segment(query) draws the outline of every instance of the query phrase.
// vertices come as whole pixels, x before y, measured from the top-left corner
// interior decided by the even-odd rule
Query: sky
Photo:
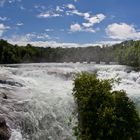
[[[30,43],[36,46],[50,46],[54,47],[61,46],[85,46],[99,44],[110,44],[120,42],[126,40],[136,40],[140,39],[140,19],[139,21],[140,13],[139,8],[140,4],[140,0],[0,0],[0,38],[5,39],[14,44],[24,45]]]

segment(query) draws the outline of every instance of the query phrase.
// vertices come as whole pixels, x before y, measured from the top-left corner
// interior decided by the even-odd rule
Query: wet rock
[[[8,99],[7,95],[4,93],[3,94],[3,99]]]
[[[9,139],[11,135],[10,129],[9,128],[6,124],[6,122],[4,118],[5,117],[0,116],[0,140],[9,140]]]
[[[16,82],[11,79],[7,79],[9,80],[3,78],[3,80],[1,76],[0,83],[2,84],[6,84],[11,86],[15,86],[22,87],[24,86],[20,83]]]
[[[1,92],[0,95],[0,97],[4,99],[8,99],[8,95],[7,97],[6,93]]]

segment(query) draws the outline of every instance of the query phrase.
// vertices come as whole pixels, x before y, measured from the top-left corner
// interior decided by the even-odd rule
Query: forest
[[[105,45],[101,46],[78,47],[76,48],[64,48],[60,47],[56,48],[52,48],[49,46],[45,48],[43,47],[35,47],[30,44],[28,44],[25,46],[12,45],[5,40],[1,39],[0,42],[0,63],[3,64],[24,63],[30,63],[51,62],[89,62],[97,62],[95,63],[106,62],[104,63],[108,64],[111,62],[117,62],[118,64],[127,65],[131,66],[138,67],[140,66],[140,41],[132,41],[134,40],[125,41],[119,44],[117,44],[110,46]]]

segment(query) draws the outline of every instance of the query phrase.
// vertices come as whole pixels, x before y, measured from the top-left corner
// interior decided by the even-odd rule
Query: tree
[[[111,91],[112,89],[112,80],[101,80],[97,79],[96,75],[87,73],[81,73],[75,78],[74,83],[73,94],[77,105],[78,119],[78,124],[75,130],[77,137],[77,139],[82,140],[139,140],[140,138],[140,119],[135,106],[133,102],[129,99],[124,91]]]

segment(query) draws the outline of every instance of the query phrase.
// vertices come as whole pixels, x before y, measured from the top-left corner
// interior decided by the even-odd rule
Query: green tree
[[[140,119],[135,107],[134,103],[127,97],[125,92],[123,91],[111,91],[112,89],[112,80],[101,80],[97,79],[96,75],[92,74],[85,73],[81,73],[75,78],[74,83],[73,94],[77,105],[78,119],[78,124],[76,128],[75,129],[75,134],[77,135],[77,139],[80,140],[139,140],[140,138]]]

